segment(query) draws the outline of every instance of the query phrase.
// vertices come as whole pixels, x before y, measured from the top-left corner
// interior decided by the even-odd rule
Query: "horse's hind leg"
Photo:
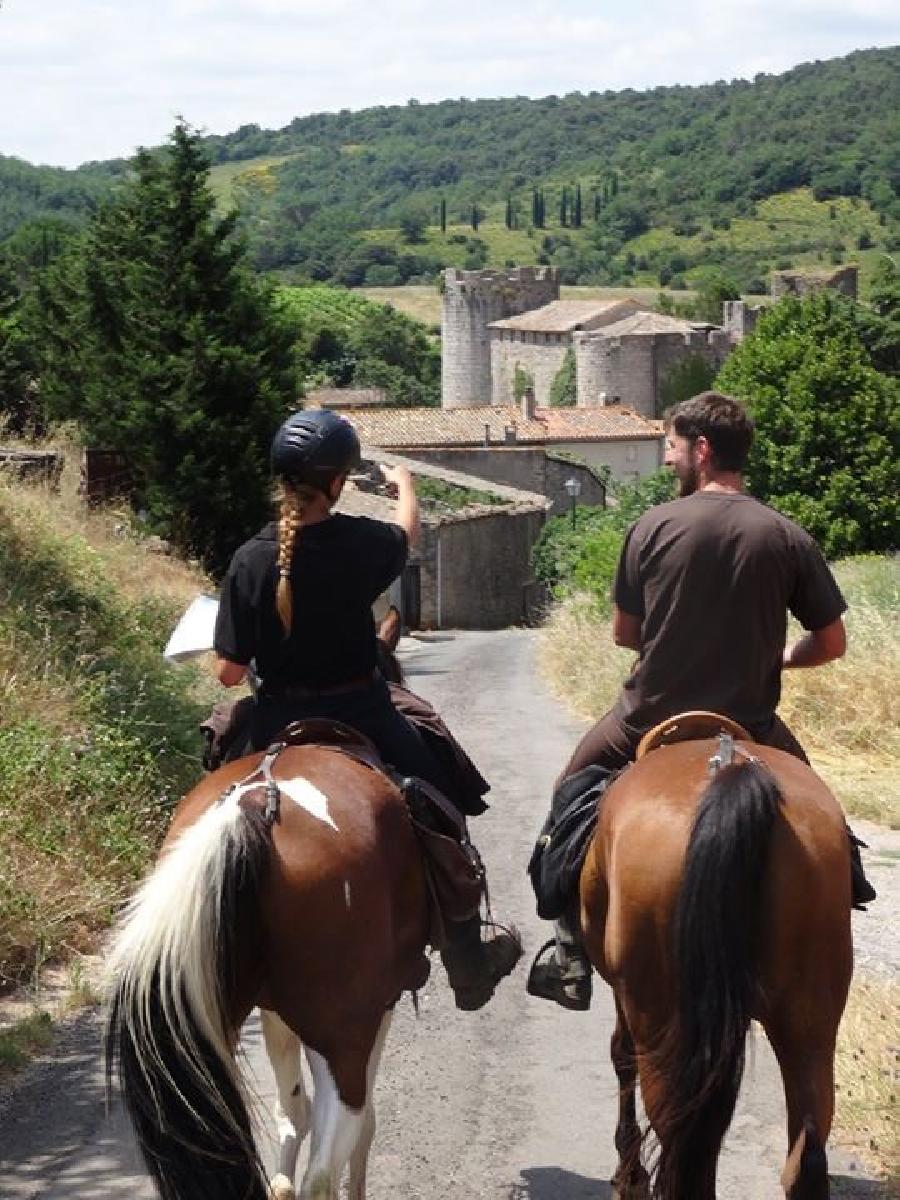
[[[294,1200],[294,1183],[299,1146],[309,1129],[309,1104],[301,1074],[301,1041],[274,1012],[262,1009],[260,1013],[265,1046],[275,1076],[277,1092],[276,1109],[276,1123],[279,1141],[278,1173],[271,1182],[273,1200]]]
[[[634,1042],[620,1003],[616,996],[617,1020],[610,1047],[611,1057],[619,1084],[619,1114],[615,1135],[615,1143],[619,1156],[619,1164],[612,1181],[612,1195],[623,1200],[641,1200],[649,1195],[649,1177],[640,1160],[642,1138],[636,1115],[635,1091],[637,1078],[637,1065]]]
[[[376,1121],[373,1100],[374,1083],[393,1014],[393,1010],[387,1010],[370,1057],[367,1075],[367,1091],[363,1124],[357,1144],[350,1158],[348,1200],[365,1200],[366,1192],[366,1176],[368,1157],[375,1131]]]
[[[358,1044],[343,1048],[330,1065],[324,1056],[307,1046],[306,1051],[314,1082],[310,1156],[300,1193],[302,1200],[337,1200],[339,1183],[345,1166],[359,1148],[363,1146],[367,1127],[373,1132],[369,1078],[374,1079],[373,1060],[383,1044],[382,1030],[388,1018],[383,1017],[381,1024],[368,1039],[363,1039],[366,1049],[361,1051]],[[350,1107],[341,1097],[337,1079],[342,1079],[352,1094],[359,1093],[360,1107]],[[361,1175],[357,1158],[356,1175]]]
[[[770,1037],[781,1068],[787,1106],[789,1153],[781,1180],[787,1200],[828,1200],[829,1190],[825,1144],[831,1127],[834,1095],[833,1065],[834,1043],[812,1047],[802,1042],[789,1046],[770,1033]]]

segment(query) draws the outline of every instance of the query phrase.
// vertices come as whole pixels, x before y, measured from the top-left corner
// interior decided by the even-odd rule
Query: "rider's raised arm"
[[[843,618],[839,617],[822,628],[807,633],[795,642],[785,647],[783,658],[783,668],[813,667],[822,665],[842,657],[846,650],[846,633]]]
[[[420,532],[419,508],[412,475],[405,466],[382,466],[382,472],[387,482],[396,488],[397,509],[395,521],[406,533],[409,545],[412,549],[418,545]]]

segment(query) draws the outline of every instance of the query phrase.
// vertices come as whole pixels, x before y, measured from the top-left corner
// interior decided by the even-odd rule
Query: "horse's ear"
[[[401,635],[401,615],[396,606],[391,605],[381,622],[378,628],[377,636],[392,654],[396,649]]]

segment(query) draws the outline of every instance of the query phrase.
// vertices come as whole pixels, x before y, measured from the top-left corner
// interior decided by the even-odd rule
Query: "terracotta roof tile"
[[[485,445],[487,427],[490,444],[500,446],[507,444],[546,444],[577,441],[593,442],[610,440],[657,439],[661,436],[654,423],[628,409],[617,406],[590,408],[535,408],[533,419],[526,419],[518,406],[486,406],[449,409],[424,407],[349,411],[346,416],[354,424],[363,443],[384,448],[395,448],[443,445]],[[507,440],[507,431],[515,427],[515,441]]]

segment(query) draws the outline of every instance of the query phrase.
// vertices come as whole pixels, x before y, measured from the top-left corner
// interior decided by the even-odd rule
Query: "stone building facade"
[[[515,402],[515,376],[518,367],[529,376],[537,405],[548,406],[552,386],[577,331],[598,329],[636,312],[640,306],[634,300],[596,301],[556,301],[518,316],[493,322],[489,327],[491,358],[491,404],[507,405]]]
[[[496,270],[467,271],[449,267],[443,272],[442,333],[442,405],[448,408],[488,405],[492,402],[490,325],[496,321],[541,307],[559,298],[559,269],[551,267],[535,266]]]
[[[611,404],[627,404],[632,410],[652,419],[660,415],[665,384],[673,369],[692,356],[699,357],[715,370],[719,367],[734,346],[729,334],[724,329],[704,327],[657,313],[637,312],[596,332],[575,333],[573,338],[576,360],[577,404],[586,407],[599,407]]]

